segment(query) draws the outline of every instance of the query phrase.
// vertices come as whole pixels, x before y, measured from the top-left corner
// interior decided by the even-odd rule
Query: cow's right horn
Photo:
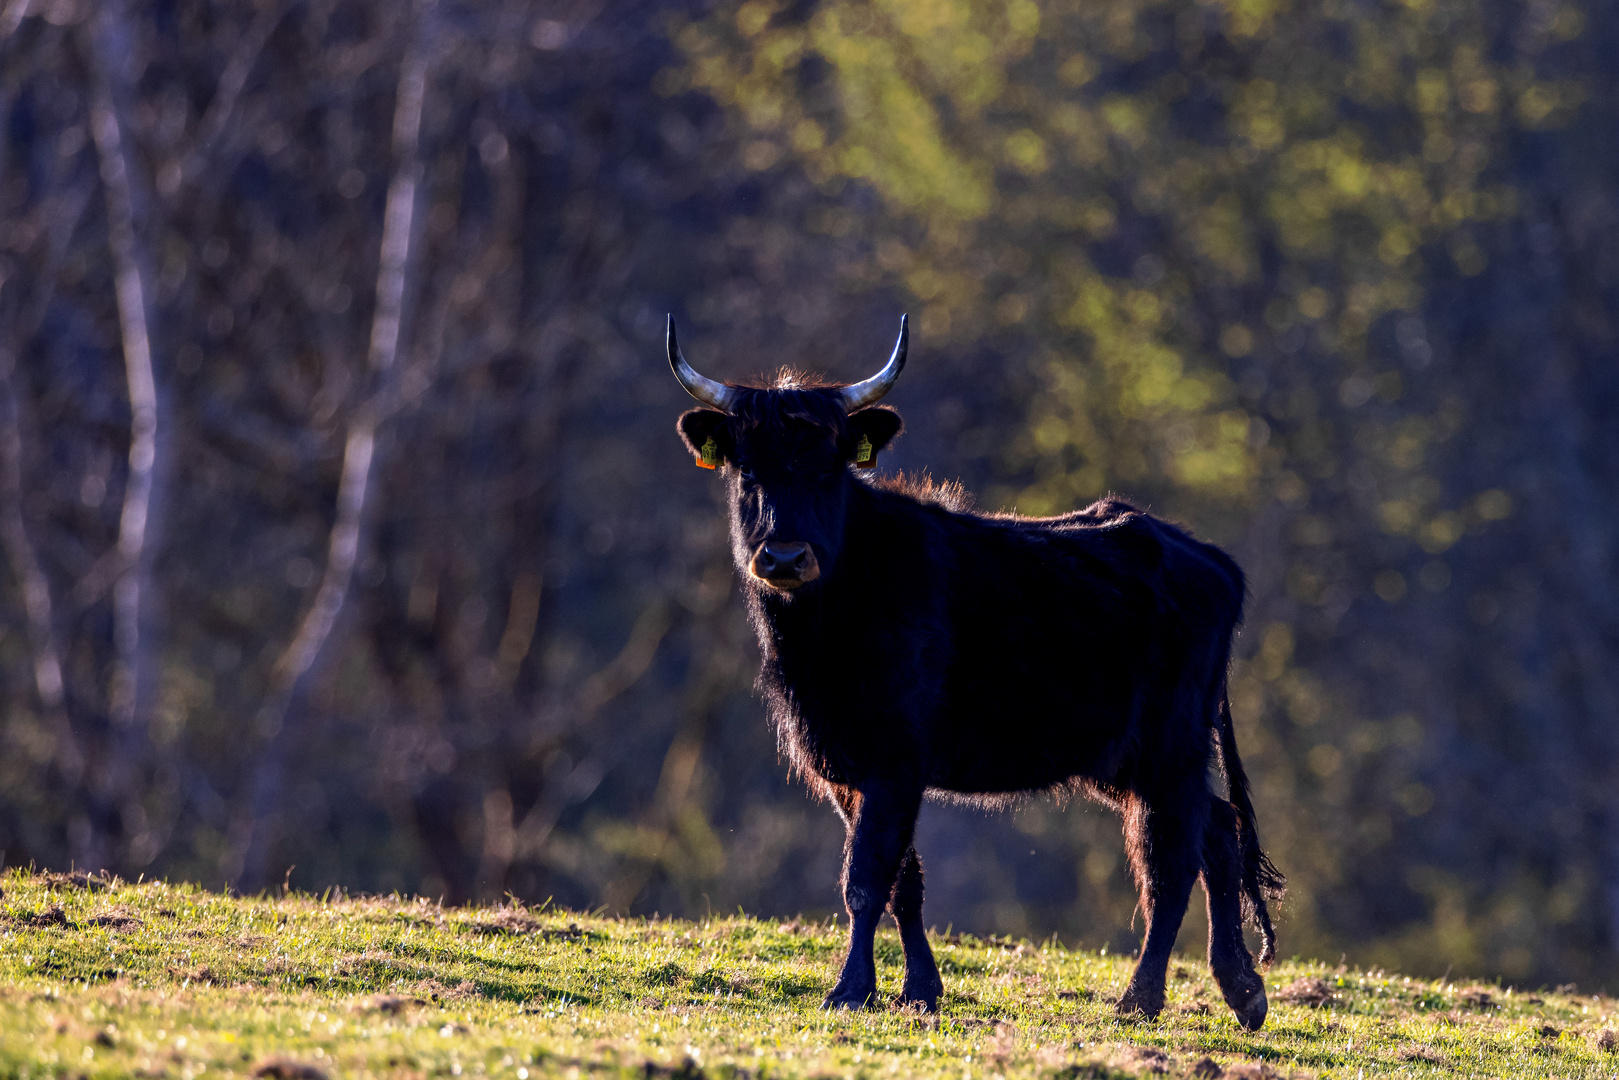
[[[668,318],[666,341],[669,361],[676,378],[693,398],[722,412],[729,414],[738,396],[735,389],[701,375],[686,362],[679,348],[673,318],[671,313]]]
[[[841,389],[840,394],[847,413],[851,413],[876,402],[891,390],[904,366],[908,350],[908,316],[902,315],[899,335],[890,359],[880,372],[869,378]]]

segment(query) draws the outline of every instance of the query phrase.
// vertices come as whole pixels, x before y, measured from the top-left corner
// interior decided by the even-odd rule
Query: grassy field
[[[1280,963],[1268,976],[1273,1009],[1262,1032],[1240,1031],[1199,960],[1181,959],[1172,968],[1170,1005],[1157,1022],[1115,1018],[1111,1009],[1129,970],[1129,958],[1074,951],[1049,943],[934,937],[947,991],[939,1018],[891,1009],[829,1014],[817,1009],[841,955],[841,933],[833,926],[729,917],[700,922],[617,920],[520,907],[447,910],[421,900],[312,898],[236,899],[184,887],[12,872],[0,879],[0,1076],[270,1076],[713,1077],[999,1077],[1224,1076],[1619,1077],[1614,999],[1433,982],[1307,963]],[[898,990],[900,951],[891,930],[878,943],[884,989]]]

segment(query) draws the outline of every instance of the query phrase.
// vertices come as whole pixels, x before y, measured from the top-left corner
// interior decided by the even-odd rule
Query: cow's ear
[[[726,430],[727,415],[712,409],[693,409],[682,414],[678,421],[678,431],[701,468],[715,469],[730,456],[731,449]]]
[[[887,406],[874,406],[857,411],[848,418],[849,428],[847,458],[858,468],[875,468],[878,455],[903,429],[903,422],[897,411]]]

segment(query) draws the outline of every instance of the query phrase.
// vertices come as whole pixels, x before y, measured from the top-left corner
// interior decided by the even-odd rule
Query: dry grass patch
[[[1318,977],[1296,979],[1275,993],[1275,998],[1283,1002],[1317,1008],[1332,1004],[1336,999],[1336,992],[1326,981]]]
[[[126,932],[137,930],[143,926],[143,921],[136,916],[126,904],[119,904],[104,910],[86,920],[86,925],[105,928],[113,931]]]

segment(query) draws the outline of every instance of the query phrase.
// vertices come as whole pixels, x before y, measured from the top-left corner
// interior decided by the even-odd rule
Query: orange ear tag
[[[719,462],[719,453],[717,445],[713,438],[709,437],[701,448],[699,460],[695,463],[700,467],[712,470],[716,469]]]
[[[862,435],[856,446],[853,461],[856,468],[867,469],[875,468],[877,463],[876,454],[867,436]]]

